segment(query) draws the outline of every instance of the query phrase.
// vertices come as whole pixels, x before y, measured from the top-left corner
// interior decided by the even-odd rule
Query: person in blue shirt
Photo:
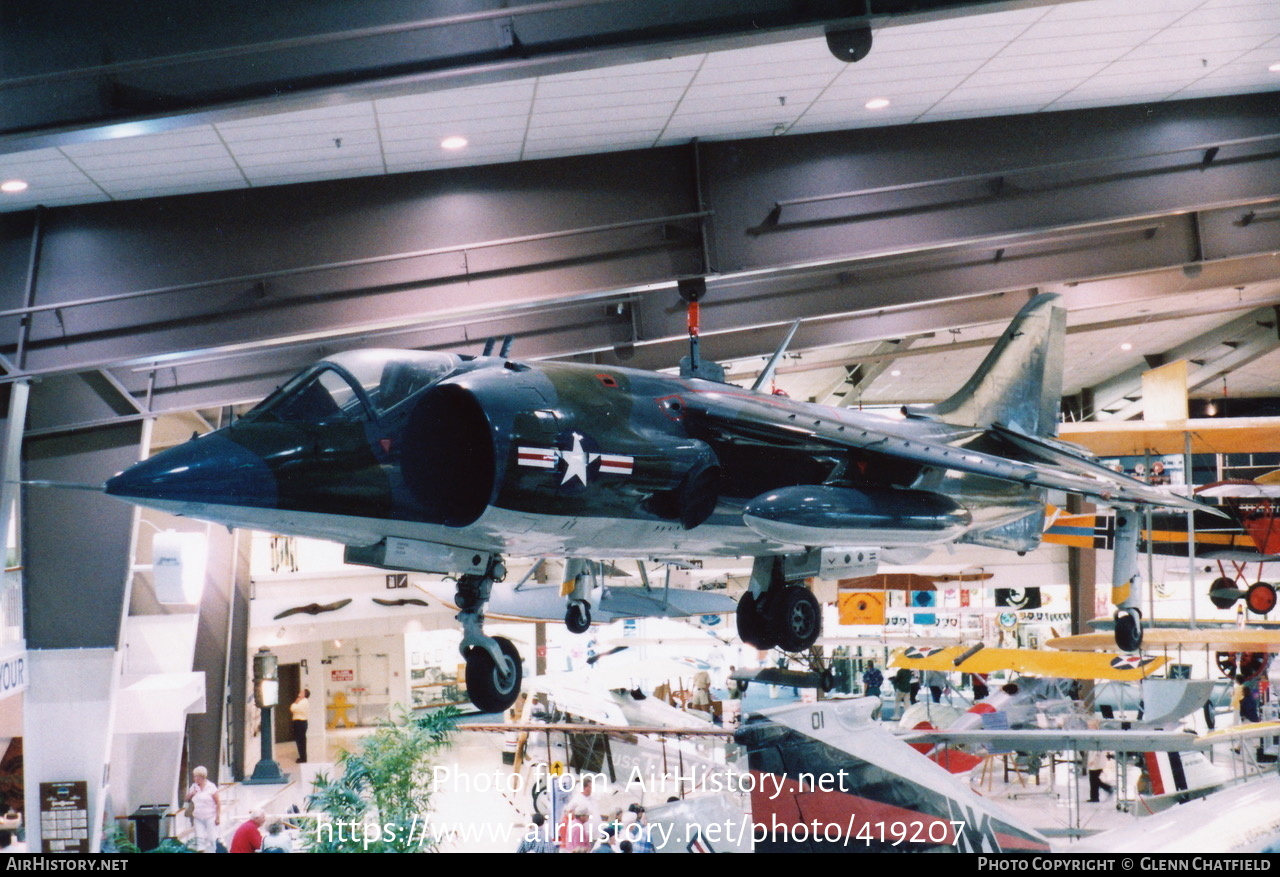
[[[875,661],[870,661],[867,668],[862,675],[862,680],[864,687],[865,694],[868,696],[879,696],[884,679],[882,672],[876,666]]]

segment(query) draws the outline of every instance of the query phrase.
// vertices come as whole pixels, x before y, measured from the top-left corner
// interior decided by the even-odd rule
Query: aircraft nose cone
[[[210,434],[170,449],[137,464],[109,479],[104,487],[107,494],[142,501],[190,502],[265,507],[274,507],[277,497],[275,480],[267,464],[257,455],[221,435]]]

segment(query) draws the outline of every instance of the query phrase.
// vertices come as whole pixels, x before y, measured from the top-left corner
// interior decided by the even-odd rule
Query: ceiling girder
[[[486,336],[516,335],[515,355],[528,358],[577,356],[604,364],[666,369],[684,355],[687,336],[676,280],[707,275],[702,321],[706,355],[725,360],[759,357],[777,338],[759,329],[804,320],[791,349],[799,352],[1006,320],[1033,291],[1060,291],[1070,310],[1275,280],[1280,224],[1266,219],[1280,209],[1280,157],[1258,146],[1280,141],[1280,93],[1161,105],[1154,123],[1126,109],[1057,114],[999,153],[989,149],[1026,120],[993,119],[946,123],[946,139],[915,126],[661,149],[419,174],[47,210],[32,311],[27,311],[21,260],[0,260],[0,354],[15,350],[24,312],[30,317],[25,370],[6,380],[107,369],[136,401],[152,393],[154,410],[216,406],[260,396],[298,367],[335,350],[371,344],[478,352]],[[1011,186],[964,203],[918,202],[909,218],[891,209],[756,236],[749,233],[776,200],[811,196],[820,170],[841,167],[840,178],[879,182],[889,168],[898,180],[950,182],[955,151],[979,174],[1011,167],[1042,182],[1045,193]],[[0,249],[16,254],[30,251],[30,214],[8,214],[0,224]],[[1210,166],[1183,167],[1181,156],[1212,138],[1230,144]],[[1025,156],[1051,140],[1038,176]],[[1095,155],[1109,156],[1114,174],[1102,173]],[[723,271],[708,274],[703,251]]]
[[[572,71],[822,35],[826,26],[888,25],[1010,6],[1009,0],[928,0],[907,5],[879,0],[866,5],[834,0],[801,3],[785,0],[549,0],[354,3],[346,0],[264,5],[256,0],[224,0],[215,6],[177,2],[166,4],[162,15],[146,0],[91,5],[70,0],[11,0],[0,9],[0,56],[6,59],[0,82],[0,153],[119,136],[114,127],[126,123],[149,132],[245,117],[267,104],[278,112]]]
[[[1259,309],[1181,345],[1164,355],[1165,363],[1187,358],[1191,365],[1187,377],[1188,394],[1202,388],[1233,370],[1248,364],[1280,347],[1277,310],[1273,307]],[[1111,408],[1103,403],[1095,388],[1095,408],[1100,412],[1106,408],[1108,420],[1128,420],[1142,415],[1141,374],[1145,369],[1138,367],[1136,391],[1131,380],[1107,384],[1109,398],[1117,392],[1128,390],[1119,399],[1119,407]]]

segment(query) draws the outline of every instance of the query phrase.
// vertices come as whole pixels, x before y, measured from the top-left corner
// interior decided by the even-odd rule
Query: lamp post
[[[247,784],[282,784],[288,782],[288,776],[281,772],[279,764],[273,758],[274,737],[272,716],[274,708],[278,702],[278,658],[265,646],[259,649],[253,660],[254,701],[256,706],[261,710],[261,749],[260,758],[251,776],[243,781]]]

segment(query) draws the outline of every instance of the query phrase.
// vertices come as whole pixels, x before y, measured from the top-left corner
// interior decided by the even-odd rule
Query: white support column
[[[118,675],[119,653],[113,649],[39,649],[28,652],[30,683],[24,702],[24,738],[25,812],[28,848],[33,852],[41,852],[40,782],[85,781],[88,791],[87,836],[90,852],[100,852],[104,808],[111,778],[108,769],[113,731],[113,703]]]

